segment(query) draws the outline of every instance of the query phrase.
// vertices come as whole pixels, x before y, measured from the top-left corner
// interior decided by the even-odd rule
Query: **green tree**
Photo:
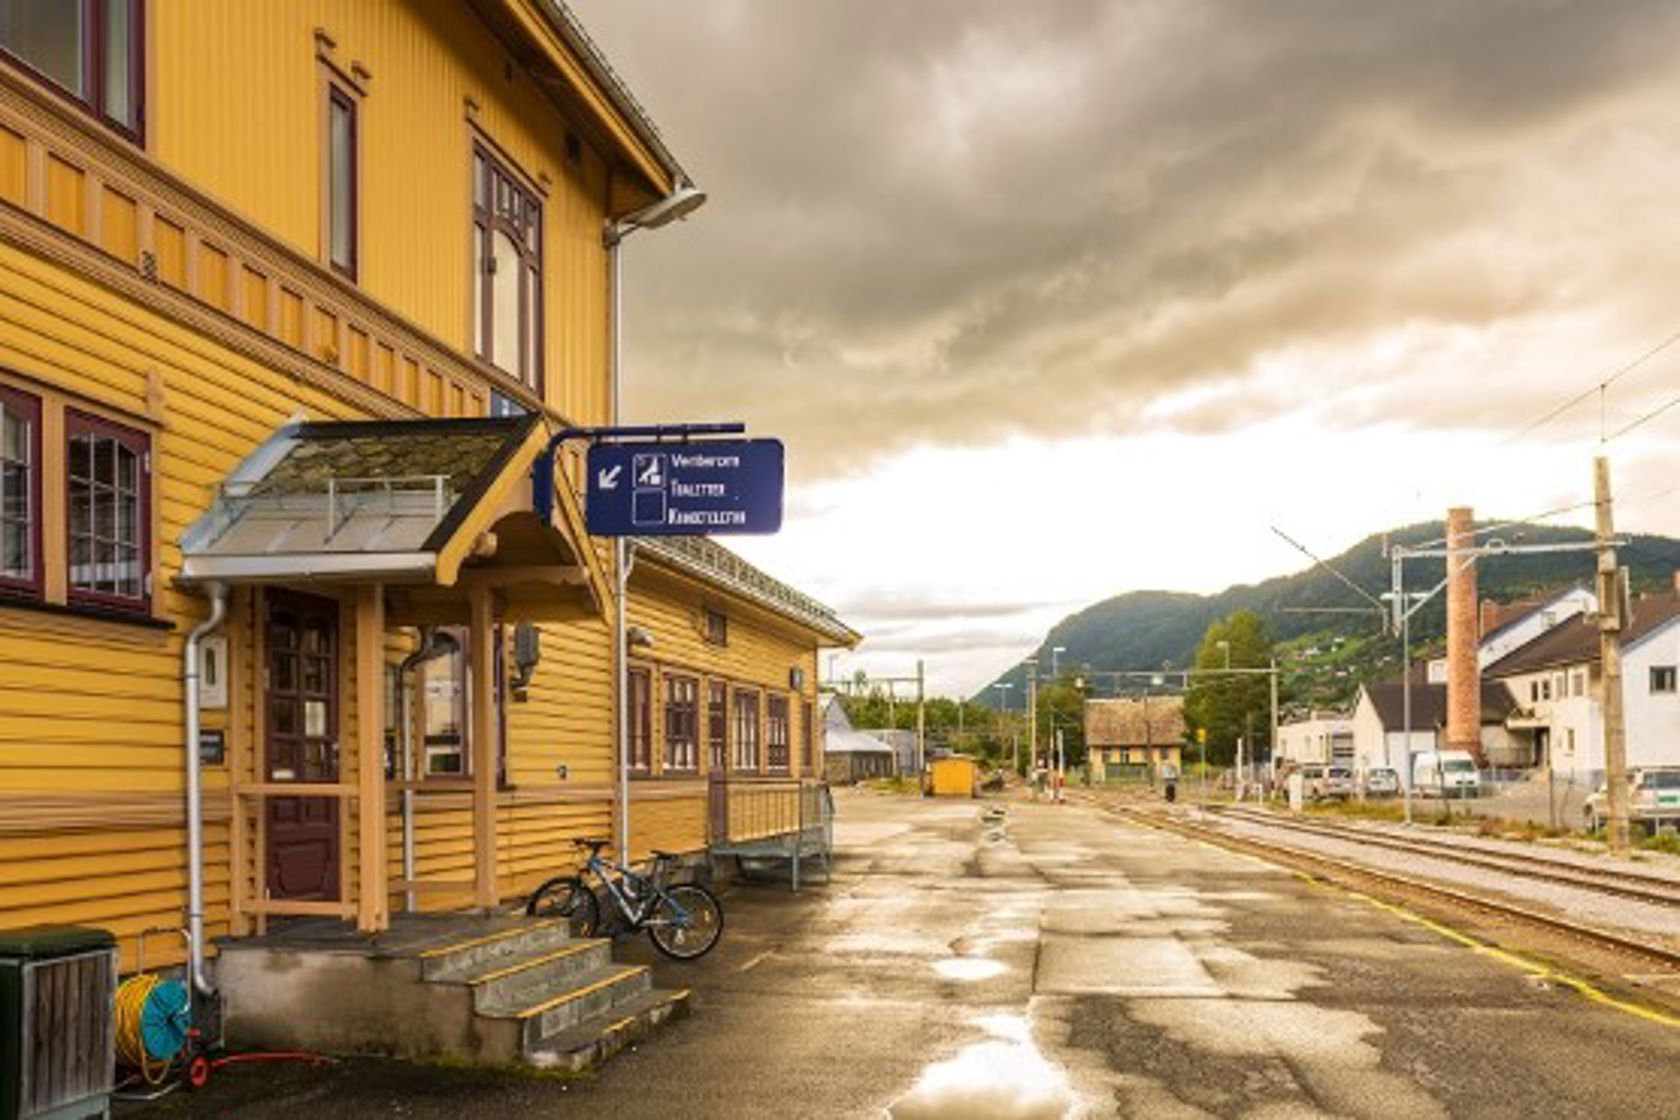
[[[1196,653],[1194,668],[1200,672],[1192,676],[1185,702],[1186,722],[1192,736],[1197,728],[1206,728],[1208,760],[1224,763],[1233,762],[1238,738],[1245,737],[1265,751],[1270,749],[1270,682],[1264,674],[1221,674],[1222,669],[1263,669],[1269,667],[1273,647],[1260,616],[1252,611],[1240,610],[1210,625]]]
[[[1056,680],[1043,683],[1038,687],[1036,709],[1038,718],[1039,754],[1053,766],[1056,730],[1062,731],[1066,765],[1069,770],[1083,764],[1085,759],[1084,712],[1086,693],[1084,683],[1073,670],[1068,669]]]

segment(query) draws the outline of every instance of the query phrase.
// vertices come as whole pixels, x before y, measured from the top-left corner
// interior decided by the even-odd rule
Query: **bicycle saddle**
[[[590,848],[593,851],[598,851],[602,848],[607,846],[611,843],[610,839],[594,837],[586,838],[573,838],[573,846]]]

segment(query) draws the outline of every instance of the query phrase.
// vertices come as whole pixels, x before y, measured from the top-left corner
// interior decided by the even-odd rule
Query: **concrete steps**
[[[264,1046],[431,1057],[446,1056],[481,1064],[523,1064],[574,1071],[590,1068],[688,1008],[688,992],[655,991],[648,966],[615,964],[610,940],[569,938],[565,922],[499,919],[440,924],[403,943],[304,945],[249,941],[224,944],[221,964],[238,1037]]]

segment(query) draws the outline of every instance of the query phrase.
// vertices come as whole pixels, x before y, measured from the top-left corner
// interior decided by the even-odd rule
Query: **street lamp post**
[[[1024,663],[1026,670],[1028,695],[1029,735],[1029,745],[1030,765],[1036,770],[1038,765],[1037,742],[1037,730],[1038,726],[1036,700],[1037,673],[1038,661],[1036,657],[1028,657]]]
[[[1006,713],[1008,709],[1008,691],[1012,686],[1012,682],[994,683],[992,687],[1000,692],[999,713]],[[999,740],[1001,746],[1001,719],[999,725]],[[959,714],[962,702],[959,698]]]
[[[622,394],[623,293],[621,247],[624,239],[638,230],[660,228],[690,215],[706,202],[707,194],[690,184],[681,182],[671,194],[616,221],[608,220],[603,231],[603,243],[609,254],[612,307],[610,325],[610,378],[612,423],[622,425]],[[614,580],[615,606],[613,630],[616,684],[616,712],[619,782],[618,859],[630,862],[630,784],[627,623],[628,568],[632,557],[625,537],[614,538]]]

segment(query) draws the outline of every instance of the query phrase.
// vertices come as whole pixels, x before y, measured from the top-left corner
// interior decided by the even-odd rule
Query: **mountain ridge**
[[[1381,634],[1376,610],[1324,567],[1312,565],[1298,571],[1205,594],[1159,590],[1130,590],[1097,602],[1068,615],[1052,626],[1036,650],[1041,674],[1049,671],[1051,647],[1065,646],[1057,661],[1065,669],[1147,671],[1188,666],[1209,624],[1237,610],[1255,610],[1275,643],[1321,636],[1331,639],[1369,639]],[[1479,592],[1484,599],[1506,602],[1592,580],[1596,565],[1593,551],[1488,556],[1478,561]],[[1375,596],[1389,590],[1390,562],[1384,554],[1388,542],[1417,547],[1442,538],[1441,522],[1424,522],[1369,535],[1326,563]],[[1630,571],[1635,592],[1670,587],[1680,566],[1680,539],[1631,533],[1618,553]],[[1480,536],[1518,545],[1592,542],[1592,532],[1577,528],[1491,521],[1477,523]],[[1414,655],[1444,635],[1444,595],[1438,595],[1415,616],[1411,625]],[[1431,589],[1444,575],[1444,560],[1416,560],[1407,564],[1408,589]],[[998,693],[991,685],[1007,683],[1018,697],[1025,681],[1024,664],[1016,663],[974,694],[975,702],[995,705]],[[1364,614],[1318,613],[1359,607],[1371,608]],[[1497,525],[1498,539],[1487,535]]]

